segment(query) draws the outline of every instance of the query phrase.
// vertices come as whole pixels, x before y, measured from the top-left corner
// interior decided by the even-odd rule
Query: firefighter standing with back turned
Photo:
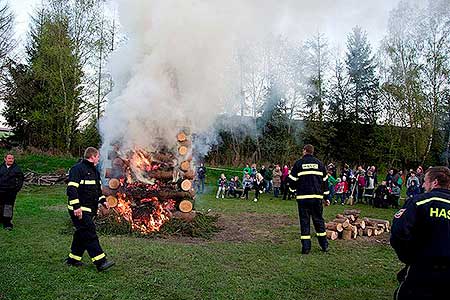
[[[96,232],[96,228],[93,219],[97,213],[98,204],[100,203],[107,208],[109,208],[105,198],[102,194],[101,187],[100,175],[96,167],[99,160],[99,152],[96,148],[88,147],[85,151],[83,160],[71,168],[69,174],[69,181],[67,189],[68,203],[68,208],[71,219],[75,228],[71,250],[69,256],[66,260],[67,264],[73,266],[83,266],[81,261],[84,251],[86,250],[99,271],[103,271],[113,266],[114,262],[106,260],[106,256],[101,247]]]
[[[428,169],[425,175],[423,186],[426,193],[420,194],[409,200],[405,204],[395,215],[393,221],[390,242],[402,262],[406,264],[405,268],[400,271],[397,276],[400,284],[395,293],[394,299],[444,299],[448,293],[448,285],[450,281],[450,169],[446,167],[433,167]]]
[[[310,218],[312,218],[313,223],[320,246],[323,252],[328,252],[328,243],[326,235],[325,223],[322,215],[323,211],[322,203],[328,194],[327,179],[328,179],[327,172],[322,162],[313,156],[314,148],[312,145],[308,144],[303,147],[303,157],[295,163],[289,176],[290,188],[292,191],[296,191],[296,196],[298,207],[300,223],[302,254],[308,254],[311,249]],[[329,201],[325,200],[326,205],[329,205]]]

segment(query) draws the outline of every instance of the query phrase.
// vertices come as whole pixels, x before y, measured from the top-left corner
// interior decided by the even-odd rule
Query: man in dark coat
[[[395,299],[406,299],[410,300],[419,299],[442,299],[446,297],[450,275],[450,169],[446,167],[434,167],[427,170],[424,179],[424,186],[426,193],[418,195],[407,201],[403,207],[395,214],[392,226],[390,242],[398,256],[399,260],[405,263],[405,267],[397,275],[400,284],[395,293]]]
[[[15,159],[13,154],[7,153],[4,158],[4,163],[0,167],[0,220],[3,225],[4,229],[8,230],[12,230],[13,226],[12,222],[14,206],[17,194],[22,187],[24,179],[24,175],[19,166],[15,163]]]

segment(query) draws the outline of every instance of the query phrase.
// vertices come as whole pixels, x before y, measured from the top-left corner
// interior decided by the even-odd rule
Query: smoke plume
[[[228,1],[216,0],[116,0],[121,25],[127,37],[127,42],[113,55],[110,68],[112,72],[115,84],[113,98],[108,104],[100,127],[105,147],[117,141],[126,149],[137,147],[151,148],[155,138],[173,141],[179,127],[189,126],[193,132],[204,133],[208,131],[216,116],[239,102],[238,85],[239,69],[237,65],[236,50],[241,45],[264,40],[271,36],[283,35],[293,37],[298,42],[312,33],[319,31],[325,32],[339,24],[337,20],[347,20],[357,15],[359,19],[349,23],[343,30],[348,32],[351,28],[365,18],[370,22],[376,19],[365,16],[358,16],[358,12],[369,11],[373,15],[383,7],[379,0],[376,4],[362,4],[356,0],[339,1],[329,0],[313,2],[306,0],[232,0]],[[383,0],[383,3],[397,2]]]

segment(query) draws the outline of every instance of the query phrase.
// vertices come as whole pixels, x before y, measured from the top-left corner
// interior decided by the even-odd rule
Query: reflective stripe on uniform
[[[328,176],[327,174],[323,179],[323,181],[327,181],[329,177]]]
[[[326,232],[322,232],[324,233],[316,233],[316,236],[320,237],[325,236],[326,236]]]
[[[96,184],[96,180],[82,180],[81,179],[80,184],[90,185],[94,185]]]
[[[91,212],[93,211],[90,209],[91,208],[80,206],[82,207],[80,207],[82,211]],[[67,208],[70,210],[74,210],[73,206],[68,205]]]
[[[309,239],[311,239],[311,236],[309,235],[303,235],[299,238],[302,240]]]
[[[77,204],[80,203],[79,199],[72,199],[74,200],[70,200],[69,203],[71,205]]]
[[[295,198],[300,199],[313,199],[311,198],[318,199],[323,199],[323,195],[319,195],[316,194],[312,195],[299,195]]]
[[[322,194],[327,195],[331,194],[330,193],[330,191],[326,191]]]
[[[299,172],[298,175],[298,176],[311,175],[316,175],[323,176],[323,172],[319,171],[301,171],[303,172]]]
[[[293,193],[297,191],[294,189],[289,188],[289,191]]]
[[[99,197],[99,201],[103,200],[101,199],[105,199],[107,198],[103,195]]]
[[[450,204],[450,200],[438,197],[433,197],[431,198],[416,202],[416,206],[419,206],[427,203],[433,201],[437,201],[446,203]]]
[[[69,253],[69,258],[71,258],[78,261],[81,261],[82,257],[74,255],[75,254]]]
[[[92,258],[93,263],[94,262],[102,259],[106,256],[105,253],[103,253],[99,255]]]
[[[296,181],[299,179],[295,177],[290,174],[289,177],[291,180]]]
[[[73,186],[77,188],[79,187],[79,183],[71,181],[71,182],[68,183],[68,186]]]

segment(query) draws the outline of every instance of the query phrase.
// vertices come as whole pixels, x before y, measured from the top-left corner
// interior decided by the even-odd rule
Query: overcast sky
[[[317,31],[324,32],[329,40],[335,45],[345,49],[346,36],[355,25],[360,25],[366,32],[375,49],[386,31],[387,21],[389,15],[389,11],[397,5],[400,0],[335,0],[340,4],[332,6],[317,4],[306,9],[321,10],[322,18],[311,20],[312,23],[317,21]],[[16,34],[21,41],[25,41],[28,28],[30,16],[43,0],[8,0],[16,16]],[[294,29],[296,20],[288,19],[283,24],[283,30],[287,35],[291,34],[296,35],[290,28]],[[327,1],[318,0],[316,3],[326,3]],[[283,6],[283,0],[280,0],[280,10]],[[226,5],[226,0],[223,4]],[[317,15],[315,13],[310,15]]]

